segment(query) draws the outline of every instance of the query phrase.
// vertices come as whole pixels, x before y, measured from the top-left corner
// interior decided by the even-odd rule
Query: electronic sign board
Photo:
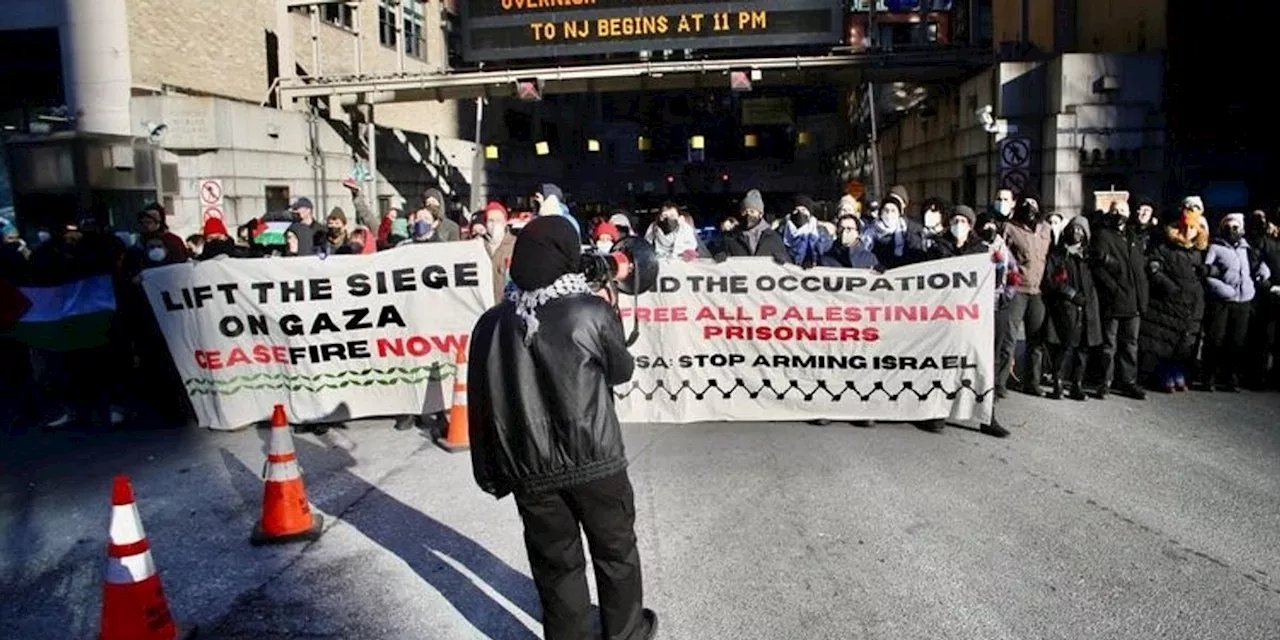
[[[845,0],[745,0],[736,2],[685,0],[459,0],[464,60],[477,62],[548,58],[664,50],[758,48],[841,44],[843,37]]]

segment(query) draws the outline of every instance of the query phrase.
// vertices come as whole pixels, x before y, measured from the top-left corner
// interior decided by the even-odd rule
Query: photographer
[[[634,528],[635,507],[620,426],[615,411],[612,387],[630,380],[634,368],[618,313],[580,272],[581,248],[574,226],[562,216],[546,216],[528,223],[516,242],[509,273],[513,284],[506,301],[484,314],[472,331],[467,385],[473,472],[479,487],[499,499],[513,493],[525,530],[526,549],[544,612],[544,629],[547,640],[579,640],[591,637],[590,603],[581,529],[586,532],[595,569],[604,637],[622,640],[648,640],[656,632],[656,614],[642,607],[642,575]]]

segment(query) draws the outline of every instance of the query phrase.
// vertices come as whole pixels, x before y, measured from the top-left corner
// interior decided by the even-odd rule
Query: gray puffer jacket
[[[1251,302],[1256,294],[1255,282],[1264,282],[1270,279],[1271,274],[1266,264],[1259,259],[1246,240],[1242,239],[1235,245],[1231,245],[1226,239],[1216,238],[1208,248],[1204,262],[1210,270],[1206,279],[1209,294],[1213,299],[1226,302]]]

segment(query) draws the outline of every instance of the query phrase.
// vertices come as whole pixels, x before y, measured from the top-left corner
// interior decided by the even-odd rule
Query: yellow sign
[[[593,139],[589,139],[587,142],[588,152],[599,152],[601,147],[599,140]]]
[[[1129,191],[1094,191],[1095,205],[1095,210],[1106,212],[1109,211],[1113,203],[1120,202],[1128,203],[1130,196]]]
[[[535,148],[537,155],[542,156],[549,155],[550,151],[549,143],[544,141],[542,142],[536,142]]]

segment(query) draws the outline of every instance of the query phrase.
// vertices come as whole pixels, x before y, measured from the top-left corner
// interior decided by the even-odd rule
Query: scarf
[[[526,324],[525,345],[530,344],[540,325],[536,312],[541,306],[553,300],[574,295],[593,293],[584,276],[579,273],[568,273],[559,278],[549,286],[532,291],[523,291],[513,282],[508,284],[505,293],[505,299],[516,304],[516,313]]]
[[[677,227],[671,234],[667,234],[662,231],[657,223],[651,224],[646,233],[646,240],[654,246],[657,257],[662,258],[679,257],[689,251],[697,252],[698,246],[697,237],[693,229],[680,220]]]
[[[898,222],[894,227],[888,226],[882,219],[878,219],[874,222],[875,234],[877,241],[887,236],[891,236],[893,243],[893,253],[894,257],[902,257],[905,250],[905,233],[907,229],[907,224],[905,218],[899,217]]]
[[[820,237],[817,219],[811,216],[805,224],[799,227],[795,226],[789,216],[786,220],[783,232],[783,242],[794,264],[802,264],[809,258],[820,254]]]
[[[761,238],[765,231],[770,229],[769,225],[762,219],[753,227],[743,230],[743,235],[747,240],[751,254],[755,255]]]

